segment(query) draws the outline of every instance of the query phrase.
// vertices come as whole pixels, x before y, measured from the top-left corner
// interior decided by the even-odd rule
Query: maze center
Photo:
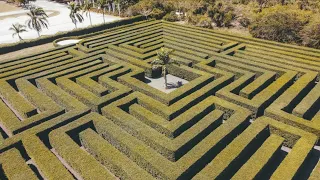
[[[148,20],[120,26],[89,34],[75,45],[66,45],[41,53],[0,62],[0,127],[1,131],[0,160],[0,177],[5,179],[202,179],[320,179],[320,173],[318,139],[320,135],[320,85],[319,81],[320,59],[320,50],[224,34],[205,29],[156,20]],[[183,81],[183,86],[171,89],[170,92],[163,91],[163,79],[159,78],[159,71],[153,69],[151,62],[157,58],[157,51],[163,47],[174,50],[170,56],[181,65],[168,65],[169,82]]]
[[[166,77],[168,82],[167,83],[167,89],[165,86],[165,82],[164,78],[155,78],[145,77],[146,80],[145,81],[148,85],[165,93],[169,93],[179,88],[185,84],[189,83],[188,82],[187,80],[180,78],[176,76],[174,76],[170,74],[169,73]],[[181,86],[178,85],[178,82],[181,82]]]

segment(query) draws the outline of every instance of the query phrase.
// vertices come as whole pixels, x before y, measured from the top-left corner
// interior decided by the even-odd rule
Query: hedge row
[[[186,30],[190,32],[196,32],[203,35],[214,36],[217,38],[223,39],[225,41],[233,41],[240,42],[261,47],[265,47],[270,49],[271,50],[277,50],[282,53],[287,54],[287,53],[291,54],[295,56],[299,55],[304,55],[310,58],[315,57],[319,57],[319,53],[320,51],[316,49],[298,46],[294,45],[290,45],[282,43],[279,43],[271,41],[263,40],[255,38],[251,38],[237,35],[232,35],[219,32],[215,32],[215,31],[198,27],[187,25],[182,25],[165,21],[163,21],[164,24],[173,28],[184,30]]]
[[[101,76],[98,78],[103,78],[103,76],[110,77],[110,73],[112,75],[126,71],[126,69],[122,69],[120,65],[115,65],[108,67],[108,64],[102,64],[96,66],[79,71],[78,72],[59,77],[56,79],[57,85],[70,94],[74,96],[82,102],[88,106],[92,108],[92,111],[99,112],[101,107],[121,97],[130,92],[130,89],[118,83],[114,83],[110,78],[109,83],[104,83],[114,87],[115,91],[108,91],[109,89],[99,84],[90,78],[95,77]],[[84,84],[88,84],[84,86]],[[94,92],[98,92],[98,94]],[[75,81],[74,83],[73,78]]]
[[[126,179],[156,179],[141,168],[127,157],[125,156],[114,147],[97,134],[91,129],[87,129],[79,134],[81,141],[81,143],[88,151],[91,154],[103,165],[111,172],[116,176]]]
[[[265,117],[261,117],[244,131],[242,134],[237,137],[202,170],[193,178],[196,179],[246,179],[264,178],[277,179],[292,179],[297,178],[301,175],[306,161],[310,158],[312,149],[317,140],[316,136],[307,132]],[[279,150],[283,144],[292,148],[291,152],[283,159],[277,169],[270,171],[268,162],[269,162],[274,158],[279,158]],[[286,136],[292,133],[295,139],[295,135],[299,137],[292,145],[291,136]],[[272,130],[277,128],[277,131]]]
[[[133,76],[137,75],[134,72],[125,76],[120,77],[118,80],[134,90],[137,90],[143,92],[148,95],[164,103],[169,105],[172,104],[198,90],[202,87],[206,85],[214,80],[213,76],[207,73],[202,72],[185,66],[181,66],[179,67],[172,67],[168,69],[170,74],[180,76],[178,77],[184,78],[190,81],[192,81],[191,82],[184,85],[184,86],[169,94],[164,93],[159,90],[155,89],[144,83],[145,80],[143,76],[141,79],[137,79],[133,77]]]
[[[63,166],[59,160],[43,143],[38,137],[34,136],[30,136],[23,139],[23,145],[28,155],[41,171],[42,172],[44,177],[48,179],[68,179],[72,180],[73,178],[72,174]]]
[[[80,148],[78,144],[73,140],[78,138],[68,134],[69,131],[74,130],[78,128],[82,129],[85,128],[90,128],[93,120],[94,120],[100,117],[96,114],[92,113],[88,115],[73,122],[54,131],[49,134],[50,138],[50,143],[57,153],[66,163],[84,179],[114,179],[114,176],[107,171],[104,166],[97,162],[95,158]]]
[[[250,112],[240,107],[227,102],[215,97],[211,97],[190,109],[177,118],[171,121],[165,121],[146,109],[152,110],[152,108],[137,105],[141,100],[146,101],[145,96],[139,93],[134,93],[129,96],[103,108],[102,113],[113,121],[103,121],[96,126],[98,133],[110,143],[129,157],[141,167],[156,177],[174,179],[193,176],[187,176],[196,172],[185,172],[197,162],[201,162],[208,161],[207,157],[212,155],[211,149],[215,149],[216,151],[230,142],[230,139],[223,138],[228,134],[231,139],[237,136],[236,134],[242,131],[248,124]],[[222,114],[221,110],[215,110],[211,113],[204,113],[212,108],[212,105],[217,105],[216,108],[223,107],[227,109],[232,108],[235,112],[228,120],[226,124],[222,124]],[[149,126],[154,127],[158,131],[162,132],[163,129],[170,133],[165,135],[176,138],[172,139],[168,139],[168,137],[164,137],[158,132],[152,130]],[[169,110],[172,108],[168,107],[165,109]],[[158,108],[164,111],[163,107]],[[137,142],[136,138],[141,140]],[[201,163],[201,166],[206,165]],[[158,153],[154,152],[155,149]],[[118,125],[117,127],[113,123]]]
[[[316,91],[318,87],[313,88],[318,73],[311,72],[306,74],[301,77],[285,92],[270,106],[265,110],[265,115],[286,123],[291,125],[305,130],[306,131],[311,132],[319,136],[319,127],[317,121],[319,119],[319,115],[316,115],[318,107],[316,108],[318,100],[319,92]],[[295,116],[299,110],[304,117]],[[306,122],[306,119],[311,120]],[[303,106],[302,110],[300,108]]]
[[[146,26],[145,23],[146,22],[138,22],[137,24],[131,25],[130,25],[123,27],[115,28],[118,29],[114,32],[113,30],[115,29],[106,30],[109,32],[110,30],[110,33],[106,33],[99,36],[93,36],[92,38],[88,38],[81,41],[77,44],[77,47],[82,51],[87,52],[91,52],[95,51],[99,49],[103,49],[104,45],[106,41],[109,42],[108,39],[109,41],[110,37],[115,37],[115,39],[111,38],[111,40],[110,42],[113,42],[118,39],[123,39],[123,37],[122,37],[118,35],[122,33],[128,37],[132,36],[132,34],[131,30],[136,31],[140,30],[139,29],[139,28],[143,28]],[[153,24],[156,22],[151,22],[149,23]],[[101,47],[97,46],[100,45]],[[147,25],[148,23],[148,22],[146,23]],[[117,38],[118,36],[120,37],[118,38]],[[90,45],[91,49],[89,47]],[[152,28],[155,29],[157,28]],[[134,30],[137,29],[139,30]]]
[[[4,153],[1,154],[0,158],[1,168],[3,171],[6,179],[15,179],[20,180],[27,179],[34,180],[38,179],[35,173],[30,169],[28,165],[24,160],[20,153],[17,149],[11,149],[13,150],[9,150]]]
[[[111,31],[111,33],[103,34],[101,36],[95,37],[91,39],[88,39],[81,43],[83,44],[87,47],[91,48],[95,48],[96,46],[103,45],[106,40],[111,40],[111,42],[118,40],[125,39],[126,37],[130,37],[137,34],[137,32],[145,31],[146,32],[158,29],[160,26],[159,22],[153,21],[145,23],[145,22],[129,27],[122,29],[124,28],[122,28],[115,32]]]
[[[241,50],[235,52],[234,57],[244,58],[251,61],[260,62],[264,62],[265,64],[269,64],[275,66],[289,68],[296,68],[303,72],[306,71],[320,71],[320,69],[316,63],[317,62],[308,62],[306,63],[299,59],[295,61],[291,60],[287,60],[283,58],[275,58],[270,55],[272,54],[267,54],[265,55],[259,52],[259,53],[247,51],[247,48],[245,51],[241,51]]]

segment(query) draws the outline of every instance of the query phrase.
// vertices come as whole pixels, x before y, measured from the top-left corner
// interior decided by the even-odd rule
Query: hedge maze
[[[218,33],[206,29],[153,20],[149,20],[116,27],[91,34],[75,45],[63,46],[41,53],[0,62],[0,127],[1,131],[0,160],[0,179],[200,179],[320,179],[320,150],[318,142],[320,135],[320,50],[313,49]],[[175,50],[171,56],[179,62],[181,66],[171,65],[168,70],[169,74],[188,80],[188,83],[168,94],[154,88],[145,83],[145,77],[159,77],[159,71],[153,69],[150,62],[156,58],[157,52],[162,46]]]

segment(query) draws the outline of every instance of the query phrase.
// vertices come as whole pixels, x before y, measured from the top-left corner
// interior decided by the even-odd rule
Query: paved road
[[[56,34],[56,32],[63,31],[67,31],[76,28],[69,17],[69,10],[66,5],[53,2],[46,0],[38,0],[31,3],[37,6],[44,8],[45,11],[47,11],[47,14],[53,16],[48,18],[49,24],[49,29],[45,29],[39,34],[44,35]],[[12,31],[9,31],[9,29],[13,23],[17,23],[24,24],[29,16],[23,15],[29,11],[27,10],[19,10],[10,12],[0,13],[0,28],[0,44],[5,43],[10,43],[20,41],[16,35],[13,39],[12,35]],[[28,29],[28,32],[22,33],[21,36],[24,39],[28,39],[37,38],[38,36],[36,31]],[[99,24],[103,22],[102,14],[91,13],[92,21],[93,24]],[[78,25],[78,27],[86,27],[90,25],[90,21],[88,17],[84,14],[83,15],[85,19],[84,23]],[[121,19],[121,18],[114,16],[105,16],[106,22],[109,22]],[[7,17],[8,15],[12,15],[17,16],[19,13],[19,17],[10,17],[3,19],[3,17]]]

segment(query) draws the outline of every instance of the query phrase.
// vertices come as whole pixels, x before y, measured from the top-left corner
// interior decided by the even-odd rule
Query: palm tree
[[[75,24],[75,28],[77,29],[77,22],[78,22],[82,23],[84,20],[83,16],[79,13],[80,9],[80,5],[79,7],[76,3],[73,2],[70,2],[68,5],[68,9],[70,9],[70,13],[69,16],[74,24]]]
[[[97,3],[98,9],[100,9],[102,11],[103,15],[103,20],[105,24],[105,15],[104,17],[105,13],[105,10],[106,0],[98,0]]]
[[[153,70],[154,69],[162,68],[162,74],[164,78],[165,82],[165,87],[167,90],[167,79],[166,74],[167,76],[167,71],[168,65],[175,64],[179,64],[175,60],[170,58],[170,54],[174,51],[166,48],[161,48],[160,51],[157,52],[157,59],[156,59],[151,62]]]
[[[47,28],[48,30],[48,24],[47,15],[43,9],[44,8],[35,7],[33,8],[31,8],[29,13],[27,13],[30,19],[26,21],[27,24],[30,29],[33,29],[37,31],[39,38],[40,36],[40,32],[41,32],[43,27]]]
[[[18,36],[20,41],[23,40],[20,35],[20,33],[25,32],[27,32],[26,28],[25,30],[26,26],[24,25],[22,25],[18,23],[14,24],[11,25],[13,26],[8,29],[14,31],[14,33],[12,35],[13,38],[16,34]]]
[[[120,7],[121,3],[121,0],[115,0],[117,4],[117,7],[119,16],[121,16],[121,5]]]
[[[90,11],[91,10],[93,6],[92,2],[88,1],[90,0],[85,0],[83,5],[82,9],[86,14],[87,17],[89,14],[90,22],[90,23],[92,27],[92,23]]]

